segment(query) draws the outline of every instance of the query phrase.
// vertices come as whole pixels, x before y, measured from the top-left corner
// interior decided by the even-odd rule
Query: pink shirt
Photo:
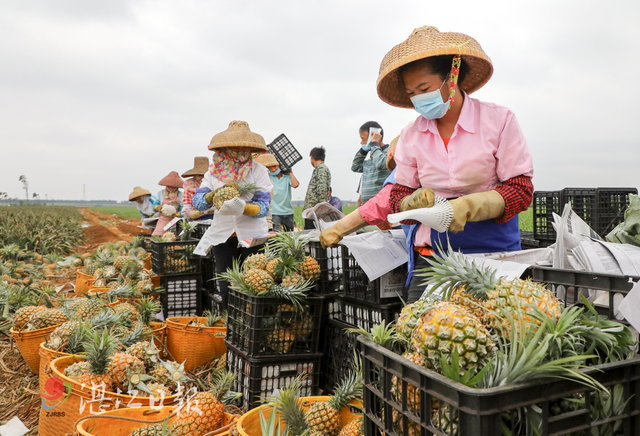
[[[532,158],[524,136],[513,112],[506,107],[472,98],[465,94],[465,98],[460,116],[446,148],[437,128],[436,120],[428,120],[420,116],[402,130],[396,149],[395,160],[397,166],[396,183],[413,188],[431,187],[437,195],[446,198],[458,197],[468,194],[492,190],[502,182],[518,175],[533,177],[533,167]],[[430,228],[420,225],[414,241],[416,247],[431,245]]]
[[[381,189],[377,195],[367,201],[366,203],[359,207],[359,210],[366,223],[370,225],[377,225],[386,221],[388,215],[392,213],[390,202],[390,194],[394,184],[388,184]]]

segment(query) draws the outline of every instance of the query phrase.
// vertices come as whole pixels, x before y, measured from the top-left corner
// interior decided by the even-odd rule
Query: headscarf
[[[183,186],[184,190],[187,191],[195,192],[200,186],[202,182],[202,176],[195,176],[193,177],[185,180]]]
[[[174,188],[173,187],[174,191],[169,191],[169,188],[165,188],[163,195],[164,198],[167,199],[177,198],[179,193],[179,189],[178,188]]]
[[[150,195],[144,195],[143,197],[143,201],[142,203],[138,203],[136,202],[137,209],[142,213],[145,215],[149,216],[154,214],[155,212],[153,206],[153,205],[150,199]]]
[[[217,150],[213,157],[213,164],[211,164],[209,169],[212,175],[224,183],[242,181],[246,179],[252,167],[252,156],[250,151],[244,152],[239,152],[228,148]]]

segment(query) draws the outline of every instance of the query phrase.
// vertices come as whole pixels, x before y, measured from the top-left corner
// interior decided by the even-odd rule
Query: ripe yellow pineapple
[[[68,320],[68,318],[64,312],[59,309],[53,308],[45,308],[44,310],[38,311],[32,315],[26,325],[26,330],[31,331],[62,324]]]
[[[352,371],[348,376],[337,385],[333,395],[329,401],[316,403],[309,407],[305,415],[305,418],[311,435],[322,435],[333,436],[337,435],[341,425],[341,409],[345,407],[353,400],[362,397],[362,375],[357,371]]]
[[[276,258],[269,261],[266,267],[266,269],[267,273],[275,280],[279,277],[276,271],[278,264],[282,263],[282,259],[278,258]]]
[[[255,184],[247,183],[238,183],[230,182],[215,191],[213,197],[212,206],[217,209],[221,208],[225,201],[232,200],[233,198],[240,197],[250,192],[255,191],[259,188]]]
[[[14,314],[12,318],[13,325],[15,329],[21,329],[25,327],[31,316],[47,308],[43,306],[26,306],[17,310]]]
[[[407,384],[407,407],[410,412],[417,413],[420,409],[420,392],[416,387],[410,384]],[[396,401],[401,405],[403,391],[402,384],[395,375],[392,378],[392,386],[391,391]],[[401,356],[420,366],[426,366],[427,362],[421,354],[411,351],[407,351]]]
[[[284,287],[296,285],[303,284],[305,280],[302,275],[301,275],[297,273],[291,273],[283,277],[281,284]]]
[[[124,392],[127,392],[129,380],[128,379],[128,373],[133,373],[137,374],[144,373],[145,371],[144,363],[138,358],[122,352],[119,352],[112,355],[111,360],[108,366],[107,372],[111,377],[115,386],[119,388]]]
[[[245,271],[251,269],[257,269],[266,270],[267,265],[269,261],[265,254],[261,253],[256,253],[247,257],[243,264],[243,268]]]
[[[400,337],[410,344],[412,334],[422,314],[431,307],[433,306],[434,302],[427,299],[420,299],[413,303],[408,304],[403,307],[396,323],[396,331]]]
[[[303,262],[299,265],[299,270],[303,277],[307,280],[316,281],[320,278],[321,270],[320,266],[316,260],[310,256],[306,256]]]
[[[359,416],[354,420],[344,426],[340,431],[339,436],[364,436],[364,426],[363,417]]]
[[[270,274],[263,270],[255,269],[251,269],[243,273],[242,276],[244,280],[252,289],[256,293],[260,293],[267,292],[270,287],[274,284],[274,280]]]
[[[113,266],[117,271],[121,271],[125,265],[129,262],[130,258],[127,256],[118,256],[114,261]]]

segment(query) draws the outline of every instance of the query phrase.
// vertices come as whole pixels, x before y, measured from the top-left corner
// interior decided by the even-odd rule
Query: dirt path
[[[124,241],[129,242],[136,236],[140,234],[143,230],[137,227],[140,221],[121,218],[115,215],[109,215],[92,210],[88,208],[80,208],[79,210],[89,226],[84,228],[84,234],[85,244],[83,248],[88,251],[106,242],[111,242]]]

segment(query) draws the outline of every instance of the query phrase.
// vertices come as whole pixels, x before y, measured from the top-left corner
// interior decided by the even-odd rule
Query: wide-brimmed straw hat
[[[397,136],[392,140],[390,144],[387,152],[386,165],[389,171],[393,171],[395,169],[396,165],[394,158],[395,154],[395,152],[400,136]]]
[[[133,191],[129,196],[129,201],[133,201],[137,198],[146,195],[151,195],[151,192],[138,186],[136,186],[133,190]]]
[[[267,149],[265,141],[261,135],[251,132],[248,123],[244,121],[232,121],[229,125],[228,129],[218,134],[214,135],[208,147],[211,150],[223,148],[246,147],[253,149],[253,151],[266,151]]]
[[[176,171],[172,171],[166,176],[162,179],[160,181],[158,184],[161,186],[178,188],[182,188],[184,183]]]
[[[272,154],[264,153],[266,154],[262,154],[252,160],[255,162],[257,162],[261,164],[266,167],[274,166],[279,165],[279,164],[274,155]]]
[[[206,174],[209,168],[209,157],[194,157],[194,167],[181,175],[182,178],[193,176]]]
[[[386,54],[381,63],[377,83],[377,91],[380,98],[387,103],[393,106],[408,108],[413,108],[410,98],[406,92],[399,71],[400,67],[417,60],[435,56],[460,54],[467,67],[465,79],[458,83],[459,88],[469,94],[475,92],[488,82],[493,72],[493,67],[490,59],[476,40],[462,33],[446,32],[439,32],[436,27],[426,26],[415,29],[405,41],[395,46]]]

